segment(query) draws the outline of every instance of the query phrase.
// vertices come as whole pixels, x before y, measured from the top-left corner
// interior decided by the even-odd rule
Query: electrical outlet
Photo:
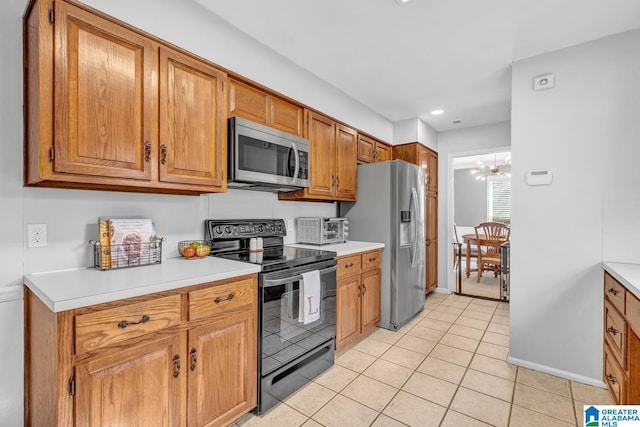
[[[287,222],[287,231],[289,232],[293,232],[294,230],[294,219],[288,219]]]
[[[27,242],[29,248],[34,247],[47,247],[47,228],[46,224],[27,224]]]

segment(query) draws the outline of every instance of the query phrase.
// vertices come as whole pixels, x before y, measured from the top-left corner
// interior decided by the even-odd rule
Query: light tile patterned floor
[[[424,311],[396,333],[381,328],[361,342],[337,356],[336,365],[263,416],[246,415],[231,425],[235,427],[270,426],[274,427],[353,426],[371,426],[378,427],[411,426],[469,427],[478,426],[582,426],[582,404],[612,404],[607,391],[506,363],[509,341],[509,304],[461,296],[432,293],[427,298]]]

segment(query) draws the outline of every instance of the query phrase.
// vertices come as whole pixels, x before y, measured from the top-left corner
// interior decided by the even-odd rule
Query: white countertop
[[[617,280],[622,284],[637,297],[640,298],[640,264],[619,263],[613,262],[603,262],[602,267]]]
[[[304,248],[317,249],[336,252],[338,256],[350,255],[355,253],[384,248],[385,244],[384,243],[353,241],[348,241],[348,242],[337,244],[322,245],[304,244],[299,243],[286,245],[288,246]]]
[[[161,264],[121,269],[101,271],[93,268],[88,268],[24,275],[24,284],[45,303],[53,312],[57,312],[162,291],[259,272],[260,266],[248,263],[233,261],[209,256],[201,259],[171,258],[163,260]]]

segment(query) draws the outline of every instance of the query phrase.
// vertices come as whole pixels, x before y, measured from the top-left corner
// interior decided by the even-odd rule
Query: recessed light
[[[431,114],[434,115],[439,115],[444,113],[444,110],[440,109],[438,109],[431,111]]]

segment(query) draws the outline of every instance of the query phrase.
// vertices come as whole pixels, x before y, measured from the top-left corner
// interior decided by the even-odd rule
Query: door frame
[[[513,147],[509,146],[501,146],[456,152],[448,153],[447,160],[447,165],[448,173],[446,177],[447,183],[447,206],[446,213],[447,235],[446,243],[447,247],[446,254],[446,269],[447,275],[446,277],[447,289],[449,293],[455,293],[455,277],[453,269],[453,252],[451,249],[454,242],[453,236],[454,212],[454,177],[453,160],[456,158],[498,153],[507,151],[511,152]]]

